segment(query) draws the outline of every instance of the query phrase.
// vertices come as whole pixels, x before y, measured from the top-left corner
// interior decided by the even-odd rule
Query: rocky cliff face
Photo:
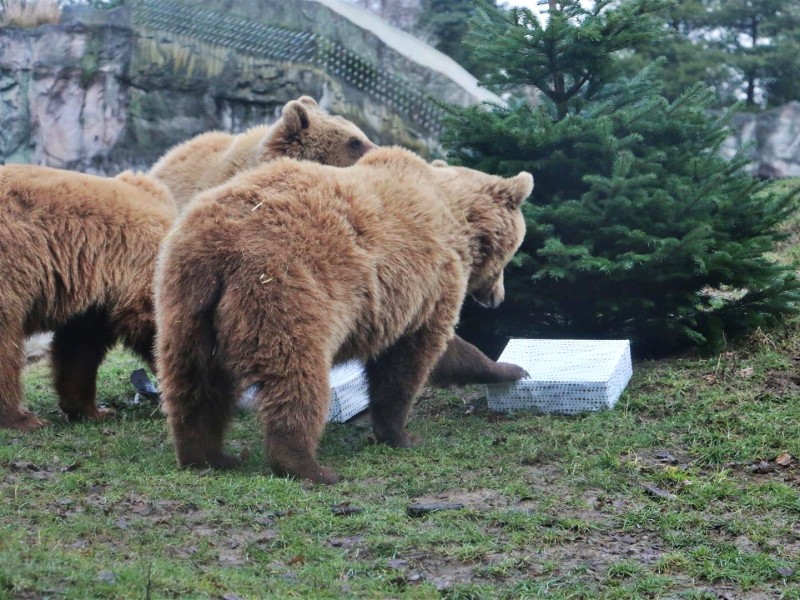
[[[146,28],[128,7],[103,12],[77,8],[66,12],[61,23],[28,30],[0,28],[0,162],[28,162],[109,175],[127,168],[146,169],[169,147],[200,132],[215,129],[241,131],[252,125],[274,120],[285,102],[306,93],[314,96],[328,109],[354,120],[381,144],[399,143],[424,152],[435,145],[437,132],[425,128],[431,115],[421,114],[434,106],[423,97],[427,93],[448,102],[467,104],[478,100],[441,73],[425,66],[427,48],[414,61],[384,45],[376,36],[313,1],[287,2],[204,0],[210,29],[224,27],[213,40],[204,35],[180,33],[182,15],[163,11],[156,0]],[[737,115],[723,152],[730,157],[741,148],[750,161],[748,172],[763,177],[800,176],[800,101],[762,113]],[[259,22],[277,23],[298,34],[259,46],[253,36],[272,27]],[[403,0],[399,5],[379,0],[353,0],[380,12],[405,8],[410,15],[418,0]],[[391,89],[393,73],[400,73],[415,89]],[[297,60],[275,59],[295,43]],[[197,18],[196,2],[174,2],[193,14]],[[415,108],[404,113],[401,105],[411,102]]]
[[[56,26],[49,25],[30,30],[7,28],[0,32],[0,159],[9,162],[26,162],[93,171],[115,170],[109,150],[117,146],[124,136],[128,120],[129,93],[124,78],[131,56],[130,29],[116,26],[111,21],[100,27],[77,23]]]
[[[219,129],[236,132],[277,118],[284,103],[303,94],[313,95],[327,110],[351,118],[379,144],[402,144],[426,153],[435,145],[437,116],[442,110],[425,95],[464,105],[478,101],[460,82],[386,45],[380,38],[317,1],[206,0],[202,3],[165,0],[137,0],[115,10],[67,9],[60,23],[27,30],[0,28],[0,162],[27,162],[108,175],[127,168],[147,169],[167,148],[203,131]]]
[[[411,33],[418,34],[417,25],[422,8],[421,7],[421,0],[344,0],[357,5],[376,14],[393,26]]]
[[[733,134],[726,142],[722,152],[727,156],[731,156],[738,151],[742,151],[749,161],[747,168],[748,172],[759,177],[769,178],[800,177],[800,102],[794,101],[784,106],[758,113],[743,113],[735,116],[732,125]]]

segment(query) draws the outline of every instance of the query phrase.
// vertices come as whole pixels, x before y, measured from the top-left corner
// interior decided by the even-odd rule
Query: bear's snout
[[[495,308],[503,302],[505,294],[504,286],[503,273],[497,279],[488,286],[476,290],[471,294],[476,301],[483,306],[489,308]]]

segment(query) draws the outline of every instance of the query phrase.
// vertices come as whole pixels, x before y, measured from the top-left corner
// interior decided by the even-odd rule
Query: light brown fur
[[[330,115],[323,111],[311,97],[304,96],[286,104],[282,110],[282,117],[273,125],[259,125],[237,135],[214,131],[199,135],[171,149],[150,169],[150,174],[169,187],[181,211],[196,194],[226,182],[240,172],[282,157],[309,160],[333,166],[350,166],[368,151],[376,147],[356,125],[340,117]]]
[[[353,165],[365,152],[377,148],[356,126],[343,118],[329,115],[322,110],[312,98],[305,96],[286,104],[282,111],[282,118],[272,126],[260,125],[238,135],[215,131],[197,136],[171,149],[153,167],[149,173],[170,188],[180,209],[184,210],[195,195],[225,182],[241,172],[281,157],[309,160],[323,164],[343,167]],[[527,374],[517,365],[492,361],[476,347],[456,336],[449,342],[445,352],[431,374],[431,383],[440,386],[516,381]],[[448,166],[442,161],[434,161],[433,166]]]
[[[158,247],[177,215],[172,196],[164,186],[147,176],[126,172],[114,178],[103,178],[50,168],[26,165],[0,166],[0,427],[30,430],[46,423],[21,407],[23,394],[20,380],[25,337],[36,332],[55,330],[52,348],[53,376],[61,407],[70,418],[98,419],[106,414],[95,405],[96,371],[109,347],[118,339],[145,359],[152,362],[155,321],[152,306],[152,279]]]
[[[238,461],[222,451],[223,436],[235,398],[251,385],[259,386],[256,402],[266,434],[267,459],[274,472],[325,482],[336,481],[336,474],[317,463],[314,457],[329,402],[328,373],[333,363],[356,357],[366,361],[375,439],[401,448],[415,443],[405,426],[410,405],[451,338],[465,293],[494,306],[503,298],[502,271],[525,235],[520,205],[532,190],[532,177],[525,172],[509,180],[457,167],[433,167],[406,150],[388,148],[372,151],[351,168],[339,169],[285,159],[254,169],[197,198],[163,246],[156,275],[157,351],[161,387],[180,465],[231,467]]]

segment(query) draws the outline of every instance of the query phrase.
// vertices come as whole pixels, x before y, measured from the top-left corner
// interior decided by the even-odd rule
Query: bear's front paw
[[[513,382],[521,379],[530,377],[529,373],[524,369],[515,364],[499,362],[497,364],[497,382]]]
[[[300,479],[304,479],[314,483],[330,485],[337,483],[339,478],[335,471],[327,467],[320,466],[316,464],[296,465],[290,468],[283,467],[273,464],[272,469],[273,473],[280,476],[285,475],[291,476]]]
[[[382,435],[377,431],[374,433],[376,441],[381,444],[385,444],[391,447],[400,448],[412,448],[422,444],[422,439],[418,436],[407,431],[404,430],[399,432],[394,432],[389,435]]]
[[[241,459],[234,455],[224,452],[220,452],[207,458],[207,465],[215,469],[230,469],[237,468],[241,463]]]
[[[117,412],[112,408],[97,408],[83,415],[84,420],[97,421],[101,421],[116,417]]]
[[[115,409],[111,408],[97,408],[94,414],[89,418],[93,420],[97,420],[100,421],[116,417],[117,414]]]

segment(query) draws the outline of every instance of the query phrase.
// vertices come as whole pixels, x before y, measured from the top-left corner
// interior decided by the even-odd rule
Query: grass
[[[417,404],[409,428],[427,440],[416,450],[397,451],[370,443],[368,417],[328,427],[320,449],[321,461],[335,468],[345,481],[328,488],[264,474],[260,432],[251,413],[238,414],[226,444],[245,458],[242,469],[230,473],[178,471],[162,415],[155,406],[130,404],[129,372],[141,365],[127,353],[116,349],[99,373],[100,402],[117,408],[117,418],[101,424],[67,424],[59,414],[45,361],[29,367],[25,379],[27,403],[54,426],[32,434],[0,431],[0,598],[481,598],[688,598],[800,598],[800,319],[779,332],[759,332],[715,358],[686,357],[635,363],[633,379],[614,410],[571,418],[523,413],[505,416],[488,413],[482,389],[427,391]],[[463,503],[466,508],[415,518],[406,515],[408,504],[422,500]],[[344,505],[361,511],[344,517],[331,508]]]
[[[0,0],[0,27],[34,28],[41,25],[59,22],[61,12],[58,0]]]
[[[321,448],[321,460],[337,469],[346,481],[330,488],[265,475],[262,466],[261,436],[252,414],[238,415],[227,443],[246,457],[243,469],[231,473],[177,471],[162,415],[151,405],[131,405],[127,377],[138,361],[117,349],[100,371],[100,402],[118,408],[117,419],[101,424],[66,424],[58,413],[45,361],[27,370],[26,390],[31,406],[55,425],[32,435],[0,431],[0,598],[67,597],[362,598],[571,598],[728,597],[800,598],[797,581],[800,564],[800,401],[796,356],[800,355],[800,325],[794,323],[782,337],[760,334],[721,357],[636,363],[634,378],[614,411],[571,418],[526,414],[499,416],[487,412],[482,390],[430,391],[419,402],[410,427],[427,441],[414,451],[396,451],[369,443],[369,419],[328,427]],[[462,502],[466,508],[413,519],[405,514],[408,504],[421,499]],[[330,507],[345,504],[363,509],[355,515],[339,516]],[[651,495],[645,484],[675,495],[672,501]],[[787,467],[775,461],[785,453],[792,457]]]

